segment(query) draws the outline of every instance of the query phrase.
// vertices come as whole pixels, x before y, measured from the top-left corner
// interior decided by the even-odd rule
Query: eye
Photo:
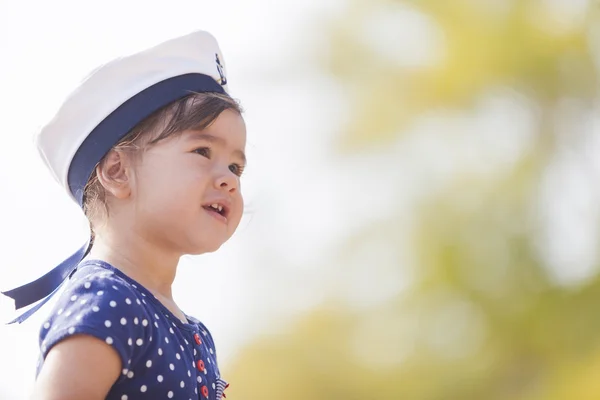
[[[239,177],[243,174],[244,168],[244,166],[243,165],[235,164],[231,164],[229,167],[230,171],[232,172]]]
[[[210,148],[206,147],[202,147],[202,148],[195,149],[193,152],[203,156],[207,158],[210,158],[211,153]]]

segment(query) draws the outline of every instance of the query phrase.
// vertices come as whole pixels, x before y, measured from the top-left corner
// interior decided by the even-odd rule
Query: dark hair
[[[125,150],[136,154],[163,140],[187,130],[201,130],[205,129],[216,120],[223,111],[232,110],[240,114],[243,112],[239,102],[227,95],[216,93],[209,92],[205,93],[194,93],[165,106],[153,113],[138,124],[110,150]],[[83,202],[83,210],[90,223],[93,239],[94,235],[94,227],[102,219],[108,216],[108,209],[106,201],[106,193],[96,174],[96,167],[84,189]],[[104,158],[97,164],[99,165],[103,162]]]

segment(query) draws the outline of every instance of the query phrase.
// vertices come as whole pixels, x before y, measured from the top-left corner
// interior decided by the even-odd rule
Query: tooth
[[[218,204],[214,203],[216,204],[213,204],[210,206],[216,209],[218,208]]]
[[[220,212],[224,209],[223,208],[220,204],[218,207],[219,212]]]

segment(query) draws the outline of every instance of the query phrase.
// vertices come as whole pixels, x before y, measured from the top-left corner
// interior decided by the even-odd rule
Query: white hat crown
[[[216,39],[207,31],[198,31],[173,39],[137,53],[115,59],[94,70],[66,99],[54,117],[38,134],[35,140],[39,153],[55,179],[65,188],[72,199],[82,205],[83,188],[93,169],[108,150],[134,126],[157,109],[192,92],[213,91],[227,93],[228,89],[224,59]]]

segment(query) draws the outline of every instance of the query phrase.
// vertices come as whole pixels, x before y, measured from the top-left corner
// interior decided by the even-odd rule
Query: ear
[[[96,173],[99,181],[106,191],[113,195],[115,198],[124,199],[130,196],[131,192],[131,186],[133,182],[132,171],[129,158],[126,153],[116,150],[111,150],[96,168]]]

